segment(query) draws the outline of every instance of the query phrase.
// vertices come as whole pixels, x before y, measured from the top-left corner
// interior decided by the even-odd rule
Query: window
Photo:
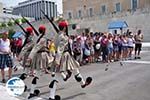
[[[81,10],[79,10],[78,13],[79,18],[81,18],[82,17]]]
[[[91,8],[90,7],[89,12],[90,17],[94,16],[93,15],[93,9]]]
[[[121,11],[121,7],[120,3],[116,3],[116,12],[120,12]]]
[[[106,6],[104,5],[101,6],[102,12],[103,14],[106,13]]]
[[[132,10],[136,10],[138,6],[138,1],[136,0],[131,0],[131,4]]]
[[[68,14],[69,19],[72,19],[72,15],[70,11]]]

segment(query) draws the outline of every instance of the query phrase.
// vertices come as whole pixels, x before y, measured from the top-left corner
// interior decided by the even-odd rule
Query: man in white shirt
[[[13,62],[10,54],[11,54],[10,44],[10,40],[8,38],[8,32],[4,32],[1,39],[0,40],[0,66],[2,79],[2,83],[3,83],[7,82],[5,80],[5,73],[4,69],[6,66],[9,67],[8,74],[10,75],[8,76],[10,80],[12,73]]]

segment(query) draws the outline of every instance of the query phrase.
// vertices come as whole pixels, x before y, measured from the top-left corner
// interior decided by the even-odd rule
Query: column
[[[37,15],[38,21],[40,18],[40,9],[39,2],[37,2]]]
[[[47,7],[46,2],[48,1],[44,1],[45,13],[46,15],[47,13],[47,8],[46,5]]]
[[[53,2],[51,2],[51,16],[54,17],[53,12]]]
[[[55,3],[53,1],[53,17],[55,17]]]
[[[40,0],[39,5],[40,10],[42,9],[42,0],[41,2]],[[41,10],[40,12],[40,20],[42,17],[42,15]]]
[[[46,9],[48,17],[49,17],[49,13],[48,2],[46,0]]]
[[[36,21],[38,18],[38,3],[36,1]]]
[[[36,8],[37,10],[36,6],[37,7],[35,2],[34,5],[34,17],[36,21]]]
[[[49,13],[50,19],[52,17],[51,8],[51,2],[49,2]]]
[[[55,17],[57,17],[57,3],[55,6]]]

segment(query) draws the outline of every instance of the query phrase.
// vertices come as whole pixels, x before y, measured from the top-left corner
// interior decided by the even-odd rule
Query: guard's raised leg
[[[40,92],[40,90],[36,89],[37,84],[37,80],[40,79],[38,77],[34,77],[32,81],[30,93],[28,99],[29,99],[33,97],[38,96]]]
[[[92,78],[91,77],[87,77],[85,82],[82,76],[79,71],[80,70],[76,68],[76,69],[73,70],[73,72],[75,76],[76,81],[80,83],[82,88],[84,88],[89,85],[92,81]]]

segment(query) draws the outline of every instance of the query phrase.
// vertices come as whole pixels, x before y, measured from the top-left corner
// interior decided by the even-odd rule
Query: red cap
[[[32,27],[27,27],[26,30],[27,32],[32,33],[33,31]]]
[[[66,21],[61,21],[59,24],[60,27],[67,27],[68,26],[68,22]]]
[[[46,29],[47,28],[43,25],[40,25],[39,27],[39,31],[45,31]]]

